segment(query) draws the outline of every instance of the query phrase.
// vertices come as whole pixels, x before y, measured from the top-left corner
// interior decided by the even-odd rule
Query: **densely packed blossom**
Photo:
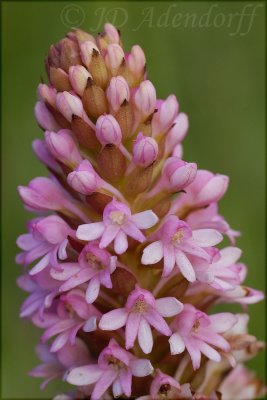
[[[30,319],[42,332],[36,351],[42,363],[30,372],[31,376],[43,378],[42,389],[51,379],[60,379],[70,384],[69,393],[56,393],[54,400],[132,398],[143,400],[178,399],[212,400],[255,399],[264,393],[264,386],[243,364],[256,355],[264,344],[248,333],[246,306],[264,298],[261,292],[245,286],[246,266],[240,262],[241,250],[234,246],[240,233],[232,229],[218,210],[218,203],[228,188],[228,177],[199,169],[197,164],[183,160],[182,142],[189,127],[188,116],[180,111],[177,98],[173,94],[164,99],[157,99],[155,86],[147,79],[146,60],[143,50],[137,44],[127,53],[122,46],[120,32],[108,22],[96,38],[80,30],[75,30],[50,48],[46,61],[48,83],[40,83],[35,111],[38,124],[44,132],[43,138],[33,141],[33,149],[37,157],[49,170],[49,177],[36,177],[26,186],[19,186],[18,191],[26,209],[38,215],[27,223],[27,232],[18,237],[17,244],[21,251],[15,259],[24,269],[18,280],[19,287],[29,293],[21,308],[20,317]],[[215,312],[213,306],[219,303],[237,303],[243,305],[243,313]]]

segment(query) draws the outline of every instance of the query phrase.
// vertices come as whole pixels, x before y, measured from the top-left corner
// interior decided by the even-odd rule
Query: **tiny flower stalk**
[[[76,28],[49,50],[45,63],[49,82],[39,84],[34,114],[44,136],[33,141],[34,153],[47,169],[50,176],[33,178],[28,185],[17,188],[26,209],[36,215],[28,222],[26,232],[18,237],[17,244],[20,249],[15,261],[22,267],[22,275],[17,279],[18,286],[29,294],[21,306],[20,317],[29,320],[42,331],[37,350],[41,363],[30,372],[31,376],[44,379],[42,389],[54,378],[69,384],[69,393],[55,395],[54,400],[88,399],[97,400],[134,398],[141,400],[183,399],[203,400],[220,399],[256,399],[265,392],[264,385],[242,365],[263,348],[263,343],[247,332],[248,316],[245,306],[262,300],[263,293],[244,285],[247,268],[240,260],[242,252],[235,244],[240,233],[232,229],[219,211],[218,204],[228,188],[229,177],[204,170],[183,155],[183,141],[189,129],[188,116],[179,110],[179,104],[174,94],[159,100],[153,83],[148,79],[144,52],[138,44],[128,52],[122,47],[121,34],[112,24],[106,23],[103,32],[95,37]],[[234,314],[227,311],[227,303],[241,304],[241,314]],[[212,312],[212,306],[218,303],[225,306],[223,313]]]

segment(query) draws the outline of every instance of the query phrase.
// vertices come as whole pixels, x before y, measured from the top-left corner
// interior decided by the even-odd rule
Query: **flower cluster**
[[[18,237],[17,244],[21,250],[16,259],[23,268],[23,273],[18,279],[18,286],[30,294],[21,307],[21,316],[43,330],[37,352],[43,363],[30,372],[32,376],[45,378],[42,388],[52,379],[61,379],[70,383],[70,393],[56,395],[55,400],[81,399],[102,400],[115,398],[162,399],[221,399],[254,399],[264,391],[260,382],[243,366],[243,362],[256,355],[264,345],[247,332],[248,315],[209,311],[217,303],[238,303],[244,306],[262,299],[263,293],[243,285],[247,267],[238,261],[242,253],[234,244],[239,232],[232,230],[218,210],[218,203],[228,188],[228,177],[199,169],[195,163],[183,160],[182,142],[188,131],[188,116],[180,111],[176,97],[171,95],[165,99],[157,99],[155,87],[147,78],[145,54],[137,44],[127,53],[123,50],[120,32],[108,22],[96,38],[85,32],[76,29],[51,48],[45,61],[49,82],[39,84],[35,115],[45,137],[33,141],[33,149],[37,157],[48,169],[50,177],[36,177],[26,186],[19,186],[18,191],[26,209],[38,215],[27,224],[28,232]],[[225,236],[231,240],[227,248],[221,245]]]

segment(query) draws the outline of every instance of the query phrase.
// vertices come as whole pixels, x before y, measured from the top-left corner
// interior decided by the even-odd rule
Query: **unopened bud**
[[[80,56],[80,50],[78,44],[73,40],[68,39],[70,38],[64,38],[60,43],[60,66],[64,71],[68,73],[69,69],[72,65],[77,65],[82,64]]]
[[[56,97],[57,93],[55,89],[45,84],[40,83],[38,86],[38,96],[42,99],[44,103],[51,105],[52,107],[56,107]]]
[[[118,110],[124,101],[129,101],[130,97],[130,92],[129,87],[125,79],[121,76],[117,76],[111,78],[109,85],[106,92],[106,96],[114,112],[118,111]]]
[[[59,110],[66,119],[70,122],[71,122],[73,114],[77,115],[81,117],[82,117],[83,113],[83,105],[81,101],[78,97],[73,95],[68,92],[64,91],[66,92],[56,94],[58,95],[56,100],[57,106]]]
[[[158,144],[153,138],[144,136],[142,133],[139,133],[133,146],[133,162],[138,165],[145,167],[147,167],[153,163],[156,159],[158,154]]]
[[[156,101],[156,92],[154,87],[152,83],[148,80],[144,81],[143,81],[137,89],[134,96],[134,103],[141,117],[147,117],[152,113],[154,112]]]
[[[80,45],[85,42],[88,41],[93,41],[91,42],[95,43],[95,37],[90,34],[80,29],[77,29],[77,27],[74,31],[69,33],[68,36],[71,38],[73,35],[77,39]]]
[[[144,75],[146,62],[144,53],[142,49],[139,45],[134,45],[131,50],[127,58],[127,64],[130,70],[136,79],[139,80]]]
[[[108,72],[106,67],[105,62],[97,46],[93,42],[89,41],[90,42],[84,42],[81,46],[81,53],[82,59],[84,63],[87,67],[91,74],[95,83],[100,87],[105,88],[107,84],[108,80]]]
[[[40,127],[45,130],[51,130],[56,131],[60,128],[58,124],[43,102],[39,100],[36,104],[34,109],[35,117]]]
[[[122,139],[122,135],[120,127],[116,119],[111,115],[103,115],[98,118],[98,119],[96,123],[96,136],[99,141],[102,145],[112,144],[116,145],[120,145]]]
[[[154,114],[152,121],[152,133],[153,137],[155,137],[165,132],[170,128],[174,121],[176,116],[177,116],[179,106],[176,98],[174,95],[170,95],[165,101],[160,101],[159,106],[159,108],[156,104],[156,108],[159,110]]]
[[[218,174],[216,175],[208,171],[198,171],[196,178],[192,186],[192,189],[190,188],[194,193],[192,200],[195,205],[199,206],[204,206],[213,202],[218,202],[222,198],[226,191],[228,187],[229,179],[227,176]]]
[[[72,168],[76,167],[82,160],[80,153],[76,144],[71,135],[71,131],[62,129],[58,133],[47,131],[45,133],[45,140],[48,148],[52,155],[58,160],[64,164]]]
[[[117,70],[118,70],[124,59],[124,53],[120,45],[116,44],[109,44],[106,50],[105,58],[105,62],[107,66],[112,74],[115,74]]]
[[[72,172],[68,175],[67,180],[69,185],[78,192],[87,195],[95,192],[100,186],[101,180],[88,160],[83,160],[77,168]]]
[[[189,124],[187,115],[184,113],[179,113],[174,122],[173,126],[169,131],[166,138],[165,145],[166,153],[168,154],[173,151],[173,148],[178,144],[182,142],[186,135],[188,130]]]
[[[92,78],[90,74],[85,67],[84,67],[80,65],[78,66],[74,66],[70,67],[69,73],[69,77],[71,85],[74,90],[78,95],[82,96],[87,84],[88,77]]]
[[[61,171],[60,167],[54,158],[48,150],[45,141],[40,139],[37,139],[32,142],[32,147],[34,152],[38,159],[42,162],[49,168],[54,171],[58,173],[62,172]]]
[[[71,86],[69,81],[69,77],[68,75],[63,69],[59,68],[51,67],[49,71],[49,78],[51,83],[56,89],[56,90],[60,92],[67,91],[71,90]]]
[[[167,187],[172,190],[177,191],[181,190],[190,184],[195,178],[197,170],[197,165],[194,163],[188,163],[176,157],[169,157],[165,162],[162,173],[163,176],[166,180]]]
[[[109,42],[110,43],[114,43],[119,44],[120,42],[120,34],[118,30],[118,29],[111,24],[109,23],[105,23],[104,26],[104,31],[106,35]]]
[[[96,119],[101,115],[107,112],[108,111],[108,107],[106,98],[104,90],[99,86],[96,85],[94,81],[91,80],[93,79],[88,78],[87,85],[87,86],[83,94],[82,99],[85,110],[90,117],[94,119]]]

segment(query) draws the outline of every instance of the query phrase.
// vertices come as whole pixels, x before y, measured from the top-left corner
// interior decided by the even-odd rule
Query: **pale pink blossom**
[[[156,374],[150,386],[150,394],[146,396],[141,396],[136,400],[152,400],[171,399],[175,400],[176,399],[181,399],[180,395],[182,395],[181,391],[181,387],[177,380],[170,376],[161,372],[158,368]]]
[[[93,303],[99,295],[100,287],[102,285],[108,289],[112,288],[111,275],[115,270],[116,268],[117,257],[111,255],[104,249],[100,249],[97,242],[90,242],[84,247],[79,256],[78,263],[65,263],[61,264],[61,270],[52,270],[51,275],[54,279],[65,282],[60,286],[59,291],[62,292],[67,291],[76,287],[84,283],[88,283],[86,291],[86,301],[89,303]]]
[[[135,106],[141,118],[145,118],[147,117],[154,112],[156,103],[156,93],[155,89],[153,85],[149,80],[144,80],[137,89],[134,94],[134,98],[133,98]]]
[[[55,268],[59,268],[59,260],[65,260],[67,257],[66,249],[68,244],[68,236],[75,237],[75,231],[71,229],[63,219],[56,215],[52,215],[45,218],[32,220],[32,221],[29,225],[29,233],[20,235],[17,240],[17,245],[24,251],[18,255],[16,261],[27,266],[38,259],[40,259],[38,263],[30,270],[30,275],[33,275],[41,271],[49,265]]]
[[[56,121],[55,119],[42,101],[38,101],[36,104],[34,109],[35,117],[40,127],[45,130],[57,131],[60,127]]]
[[[143,359],[138,359],[118,345],[114,339],[111,339],[108,346],[100,353],[98,360],[98,364],[94,364],[86,365],[81,367],[75,368],[68,373],[66,377],[67,382],[78,386],[95,385],[91,395],[91,400],[99,400],[105,393],[112,384],[113,397],[118,397],[124,395],[130,398],[132,389],[132,377],[143,377],[149,375],[153,372],[153,368],[149,360]]]
[[[132,215],[130,209],[126,204],[116,201],[114,198],[105,208],[103,214],[103,221],[89,224],[80,225],[77,230],[76,235],[79,240],[90,241],[100,239],[99,248],[106,248],[110,243],[114,241],[114,249],[117,254],[122,254],[128,249],[128,243],[127,236],[129,236],[140,242],[144,242],[146,239],[145,235],[139,229],[148,229],[155,225],[158,221],[158,217],[150,210],[143,211]]]
[[[111,105],[112,109],[114,112],[118,111],[118,110],[124,101],[129,101],[130,97],[130,91],[127,83],[125,79],[121,76],[116,76],[111,78],[109,85],[106,91],[106,95],[110,105]]]
[[[157,240],[150,244],[144,249],[141,261],[144,265],[154,264],[164,259],[163,277],[169,276],[175,266],[177,267],[182,274],[188,281],[193,282],[196,280],[196,275],[193,266],[188,257],[188,255],[193,255],[205,260],[210,261],[211,257],[206,249],[217,244],[222,240],[222,236],[218,231],[211,229],[201,229],[192,231],[188,224],[173,215],[167,217],[164,223],[155,234],[150,237]]]
[[[82,158],[78,148],[76,142],[73,138],[71,131],[67,129],[61,129],[57,133],[50,131],[45,131],[45,141],[48,148],[51,154],[59,161],[65,164],[71,168],[75,168],[82,160]]]
[[[165,100],[157,100],[156,107],[157,111],[154,115],[152,121],[152,137],[156,137],[166,132],[171,127],[174,122],[179,110],[179,105],[175,96],[171,95]]]
[[[116,330],[126,326],[125,331],[125,346],[127,350],[133,347],[136,339],[138,336],[138,341],[141,348],[145,354],[149,354],[152,350],[153,344],[153,340],[151,326],[155,328],[160,334],[170,337],[171,331],[163,317],[172,317],[182,311],[183,307],[182,303],[173,297],[170,297],[155,299],[150,292],[137,286],[129,296],[124,308],[115,309],[103,315],[99,323],[99,328],[103,330]]]
[[[133,162],[138,165],[145,167],[147,167],[153,163],[157,158],[158,154],[158,144],[153,138],[145,136],[140,132],[139,132],[133,145]]]
[[[69,70],[69,76],[70,82],[74,90],[78,95],[82,96],[87,84],[88,78],[92,78],[91,74],[89,73],[85,67],[78,65],[74,65],[76,66],[71,66]]]
[[[230,313],[221,313],[212,315],[208,315],[192,306],[191,304],[185,304],[183,310],[175,319],[172,323],[171,326],[173,333],[169,340],[171,353],[174,355],[182,353],[185,349],[189,352],[194,370],[199,369],[201,358],[201,353],[211,360],[218,362],[221,360],[221,356],[218,350],[226,352],[230,352],[230,345],[221,334],[232,328],[232,327],[237,321],[236,317]]]

